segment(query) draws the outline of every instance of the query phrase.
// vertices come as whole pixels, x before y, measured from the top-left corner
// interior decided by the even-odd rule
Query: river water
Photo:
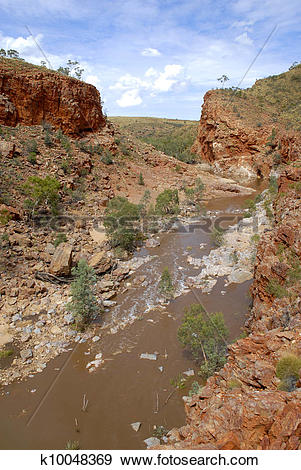
[[[187,263],[187,256],[200,257],[209,253],[212,248],[210,234],[203,230],[160,234],[160,247],[143,249],[137,253],[137,257],[153,256],[151,260],[143,264],[125,283],[125,292],[116,296],[117,305],[104,314],[104,322],[99,328],[100,341],[94,344],[86,343],[77,345],[76,349],[51,361],[43,372],[21,383],[15,383],[5,388],[0,398],[0,449],[64,449],[68,440],[79,441],[81,449],[145,449],[144,439],[151,436],[155,425],[162,425],[166,428],[179,427],[186,423],[182,396],[188,393],[191,382],[198,379],[196,366],[189,355],[184,351],[177,339],[177,332],[186,308],[197,300],[191,291],[184,292],[164,308],[158,305],[157,285],[164,267],[168,266],[179,290],[183,290],[184,278],[200,272]],[[209,312],[223,311],[226,324],[230,331],[230,340],[237,338],[241,332],[250,303],[248,292],[251,281],[224,287],[224,280],[220,279],[209,295],[197,290],[202,302]],[[235,197],[211,202],[207,208],[222,215],[239,212],[245,197]],[[196,375],[187,379],[187,387],[170,395],[173,390],[171,379],[192,368]],[[91,374],[85,366],[101,351],[104,363]],[[140,353],[157,353],[157,360],[140,359]],[[136,433],[129,424],[141,421],[140,430]],[[81,411],[84,394],[88,403],[86,411]],[[135,285],[135,278],[146,277],[142,284]]]

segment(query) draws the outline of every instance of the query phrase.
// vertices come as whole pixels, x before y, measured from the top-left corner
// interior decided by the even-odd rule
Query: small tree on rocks
[[[94,287],[96,283],[96,277],[93,268],[90,267],[85,260],[80,260],[77,267],[72,269],[72,273],[75,277],[75,278],[71,285],[71,291],[72,301],[67,305],[68,309],[73,315],[76,325],[79,330],[82,330],[96,317],[99,310],[99,306],[94,293]]]
[[[192,355],[197,362],[203,362],[200,368],[200,375],[206,378],[222,367],[226,360],[226,355],[227,347],[225,340],[228,335],[228,331],[225,325],[222,313],[216,313],[206,316],[204,308],[199,304],[193,304],[186,313],[183,321],[178,331],[178,340],[191,351]]]
[[[161,278],[159,284],[159,289],[160,293],[164,296],[166,300],[170,300],[173,298],[174,294],[174,288],[171,275],[167,267],[165,267],[162,273]]]

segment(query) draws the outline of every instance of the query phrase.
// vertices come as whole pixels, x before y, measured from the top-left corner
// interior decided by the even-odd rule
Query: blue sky
[[[185,119],[199,119],[203,95],[207,90],[218,86],[217,78],[225,73],[230,79],[227,86],[236,86],[272,29],[277,25],[276,31],[243,82],[242,87],[249,87],[259,78],[283,72],[295,61],[301,61],[301,0],[105,0],[0,0],[0,47],[17,49],[25,60],[38,64],[44,59],[25,27],[27,24],[54,68],[65,64],[68,59],[77,59],[85,70],[84,79],[99,88],[108,115],[151,116]]]

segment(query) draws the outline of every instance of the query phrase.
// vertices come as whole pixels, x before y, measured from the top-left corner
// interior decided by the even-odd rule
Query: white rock
[[[134,422],[136,423],[131,423],[131,425],[132,429],[136,432],[138,432],[141,426],[141,422]]]
[[[143,353],[141,354],[140,355],[140,359],[156,360],[157,360],[157,354]]]
[[[62,330],[58,326],[54,325],[50,330],[51,333],[55,335],[60,334]]]
[[[149,448],[160,445],[160,440],[158,438],[154,437],[151,437],[146,439],[145,438],[144,442],[147,446],[147,448]]]
[[[193,369],[190,369],[182,373],[185,375],[188,376],[194,376],[195,374]]]

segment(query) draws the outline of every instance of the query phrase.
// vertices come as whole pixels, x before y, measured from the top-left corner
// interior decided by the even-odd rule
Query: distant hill
[[[109,117],[109,120],[119,125],[120,128],[130,133],[141,141],[151,144],[157,149],[182,161],[188,163],[194,163],[198,157],[191,153],[190,149],[196,137],[197,133],[198,121],[172,119],[168,119],[148,117],[117,117]]]

